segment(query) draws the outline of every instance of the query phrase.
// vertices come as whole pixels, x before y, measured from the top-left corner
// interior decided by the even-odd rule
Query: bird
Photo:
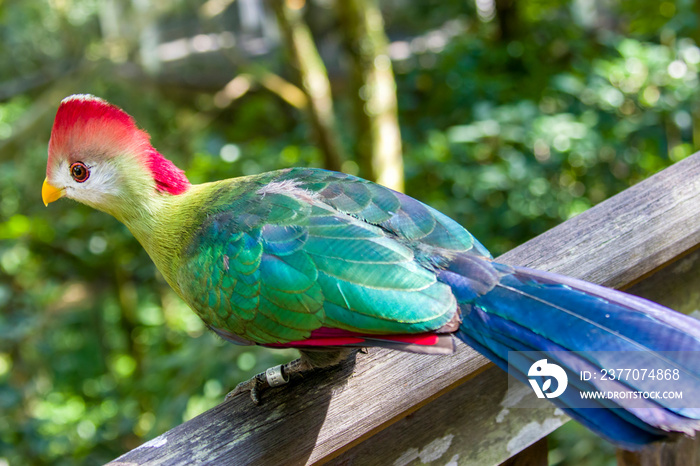
[[[192,185],[184,172],[154,148],[148,134],[122,109],[94,95],[71,95],[60,102],[51,132],[42,197],[45,205],[65,197],[112,215],[130,229],[175,293],[220,337],[235,344],[299,349],[300,359],[269,370],[238,386],[232,396],[247,390],[256,403],[262,388],[284,384],[291,376],[342,362],[359,349],[377,347],[420,353],[446,355],[453,352],[457,338],[521,380],[535,389],[573,418],[616,445],[631,449],[679,435],[692,436],[700,427],[700,408],[634,395],[649,390],[655,380],[637,376],[603,381],[608,368],[624,365],[673,375],[673,388],[683,391],[685,400],[700,399],[700,347],[700,321],[641,298],[554,273],[498,263],[477,239],[450,217],[409,196],[352,175],[315,168],[292,168]],[[611,386],[623,394],[619,399],[582,399],[582,393]],[[580,377],[585,372],[603,377]]]

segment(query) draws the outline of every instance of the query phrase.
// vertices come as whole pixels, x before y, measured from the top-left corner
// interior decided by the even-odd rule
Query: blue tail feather
[[[636,448],[675,433],[692,434],[700,428],[700,409],[692,404],[692,399],[700,399],[700,322],[652,302],[617,291],[554,274],[498,264],[485,260],[476,267],[477,259],[458,258],[441,274],[441,279],[451,285],[460,303],[463,321],[456,336],[526,383],[529,368],[537,360],[520,357],[515,366],[508,367],[508,351],[535,351],[552,360],[567,371],[572,389],[552,401],[569,415],[605,438],[625,448]],[[678,369],[680,376],[673,389],[681,391],[689,406],[680,408],[662,399],[648,399],[631,402],[623,400],[582,400],[580,393],[594,390],[601,385],[598,380],[581,381],[579,375],[582,370],[597,372],[600,368],[637,367],[642,363],[649,367]],[[606,388],[622,391],[644,391],[650,389],[652,381],[646,380],[606,381]],[[476,287],[472,278],[476,269],[479,279]],[[485,264],[491,265],[490,271],[485,271]]]
[[[551,400],[554,404],[571,417],[595,432],[602,437],[612,442],[629,449],[636,449],[646,444],[662,439],[666,435],[663,431],[654,428],[631,415],[625,416],[625,411],[618,409],[602,409],[597,400],[588,400],[592,407],[586,408],[570,409],[567,404],[568,398],[564,397]],[[494,362],[504,370],[509,370],[507,361],[494,353],[489,349],[471,338],[463,332],[459,332],[458,337],[472,347]],[[527,368],[535,361],[530,361],[526,366],[518,368],[510,368],[510,373],[527,385]]]
[[[486,349],[482,343],[476,341],[462,330],[458,335],[463,340],[492,360],[505,370],[509,370],[522,381],[527,383],[527,369],[538,359],[549,358],[564,368],[567,372],[569,384],[578,390],[574,393],[578,405],[583,404],[579,392],[596,390],[593,381],[588,382],[580,380],[579,375],[580,371],[596,371],[597,367],[574,352],[568,352],[563,348],[542,337],[537,336],[535,342],[530,346],[510,337],[528,331],[512,323],[481,312],[480,319],[486,325],[477,330],[479,340],[484,335],[489,335],[487,343],[491,349]],[[652,427],[652,425],[665,425],[682,432],[692,433],[687,427],[687,418],[663,409],[648,409],[661,407],[653,400],[637,400],[632,407],[627,408],[636,416],[625,416],[625,410],[616,410],[617,414],[627,418],[641,428],[661,435],[664,431]],[[621,406],[611,400],[589,400],[590,404],[598,407],[617,408]],[[514,355],[508,360],[508,351],[522,351],[517,356],[525,359],[535,351],[539,352],[540,356],[522,360],[515,359]],[[622,391],[630,389],[620,382],[607,382],[607,388]],[[512,366],[508,368],[508,361]]]

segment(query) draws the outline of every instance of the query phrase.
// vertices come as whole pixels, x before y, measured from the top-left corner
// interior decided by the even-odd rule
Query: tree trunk
[[[495,0],[496,16],[499,28],[499,39],[504,42],[507,43],[519,37],[518,31],[519,25],[519,21],[517,9],[517,2],[514,0]]]
[[[308,98],[308,112],[324,157],[324,167],[333,170],[340,170],[343,158],[342,151],[336,128],[330,84],[327,72],[315,45],[310,31],[303,19],[301,9],[291,8],[285,0],[269,0],[270,4],[274,9],[282,34],[284,43],[293,62],[299,73],[301,88]]]
[[[404,186],[403,164],[397,104],[396,88],[391,61],[387,52],[387,38],[384,31],[383,19],[376,0],[337,0],[336,4],[347,49],[351,57],[353,79],[352,80],[357,131],[356,138],[356,150],[363,176],[396,190],[402,191]]]

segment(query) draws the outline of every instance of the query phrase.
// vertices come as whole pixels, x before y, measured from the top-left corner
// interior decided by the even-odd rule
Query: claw
[[[225,401],[226,401],[242,393],[248,392],[253,404],[258,405],[260,404],[260,395],[264,390],[270,386],[267,381],[264,373],[260,373],[248,380],[240,383],[231,391],[225,396]]]

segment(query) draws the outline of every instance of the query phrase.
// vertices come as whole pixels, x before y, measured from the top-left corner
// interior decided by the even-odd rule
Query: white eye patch
[[[76,181],[71,174],[71,166],[65,161],[61,161],[53,174],[51,181],[57,187],[61,187],[65,188],[65,196],[90,205],[95,205],[107,201],[108,196],[109,197],[118,195],[118,178],[114,166],[107,164],[94,164],[87,161],[83,161],[89,171],[89,176],[82,182]]]

